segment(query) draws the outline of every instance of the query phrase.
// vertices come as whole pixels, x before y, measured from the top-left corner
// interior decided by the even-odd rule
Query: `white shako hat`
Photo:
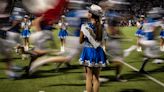
[[[93,4],[89,7],[86,8],[92,13],[98,16],[102,16],[103,15],[103,11],[101,7],[97,5]]]

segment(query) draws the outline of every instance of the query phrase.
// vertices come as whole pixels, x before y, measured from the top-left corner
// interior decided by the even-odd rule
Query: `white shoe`
[[[41,90],[40,90],[39,92],[46,92]]]
[[[22,54],[22,60],[28,59],[28,55],[24,54]]]
[[[110,80],[106,78],[105,78],[99,78],[100,83],[101,82],[106,82]]]
[[[63,46],[62,48],[61,46],[61,52],[64,52],[65,51]]]
[[[137,47],[137,51],[140,52],[142,51],[142,48],[141,47]]]
[[[123,57],[124,56],[125,57],[129,56],[130,52],[128,51],[124,51]]]
[[[63,45],[62,50],[64,53],[65,51],[65,49]]]
[[[105,53],[106,51],[106,50],[105,46],[102,46],[102,47],[104,51]]]
[[[62,52],[62,47],[60,47],[60,51]]]
[[[88,63],[88,67],[92,67],[93,65],[90,63]]]
[[[28,48],[30,47],[26,46],[24,47],[25,51],[28,51],[30,49]]]
[[[8,77],[11,78],[19,78],[21,76],[12,71],[8,70],[5,72]]]
[[[159,64],[164,63],[164,60],[156,59],[153,61],[152,62],[152,63]]]
[[[161,46],[160,49],[160,51],[164,52],[164,46]]]
[[[22,70],[22,68],[15,65],[10,67],[12,70]]]
[[[15,49],[15,52],[18,53],[18,49]]]
[[[106,67],[106,64],[102,64],[102,67]]]

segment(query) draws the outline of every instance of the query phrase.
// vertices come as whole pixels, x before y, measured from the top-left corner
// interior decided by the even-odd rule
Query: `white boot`
[[[25,51],[28,51],[30,49],[28,48],[30,47],[26,46],[24,47]]]
[[[62,47],[61,45],[60,50],[62,53]]]
[[[124,50],[123,53],[124,51],[123,56],[126,57],[129,55],[130,55],[130,53],[136,49],[137,49],[137,46],[133,45],[127,49]]]
[[[65,47],[63,45],[63,51],[65,51]]]
[[[141,47],[137,47],[137,51],[140,52],[142,51],[142,48]]]
[[[61,48],[61,52],[64,52],[64,49],[62,45]]]
[[[164,52],[164,46],[160,46],[160,51]]]
[[[125,50],[124,51],[123,56],[126,57],[130,54],[130,52]]]
[[[10,68],[10,69],[15,70],[22,70],[24,68],[14,65],[13,64]]]
[[[153,61],[152,62],[152,63],[159,64],[164,63],[164,60],[156,59]]]
[[[6,70],[5,72],[8,77],[11,78],[19,78],[20,76],[14,72],[10,70]]]

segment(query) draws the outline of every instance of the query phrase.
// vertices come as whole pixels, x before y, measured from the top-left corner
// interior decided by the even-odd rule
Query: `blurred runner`
[[[12,48],[17,46],[17,43],[16,42],[12,40],[11,40],[6,39],[9,38],[7,34],[8,34],[8,30],[12,29],[10,28],[12,27],[8,25],[10,25],[9,23],[9,19],[11,11],[13,7],[12,7],[14,2],[12,1],[14,0],[1,0],[0,3],[0,42],[1,44],[0,53],[3,59],[2,58],[3,63],[4,61],[6,65],[6,69],[5,71],[6,75],[10,78],[19,78],[19,75],[14,72],[12,68],[13,67],[12,60],[12,56],[11,52]]]

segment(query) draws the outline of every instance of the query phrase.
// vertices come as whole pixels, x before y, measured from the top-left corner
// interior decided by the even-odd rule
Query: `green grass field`
[[[23,78],[18,80],[14,80],[8,79],[6,75],[5,76],[4,71],[5,68],[4,63],[0,62],[0,92],[83,92],[85,89],[85,82],[83,78],[83,67],[79,66],[78,59],[80,57],[75,57],[71,63],[73,68],[69,69],[65,68],[63,65],[59,71],[60,72],[55,72],[55,64],[49,64],[45,66],[42,66],[33,78]],[[110,80],[109,81],[102,83],[101,82],[100,92],[164,92],[164,87],[154,82],[141,74],[138,73],[126,66],[125,65],[122,74],[122,76],[127,79],[128,79],[128,82],[118,82],[114,80],[115,75],[115,71],[111,69],[112,70],[109,69],[101,71],[101,77],[107,78]],[[158,80],[164,83],[164,64],[154,64],[150,62],[147,66],[145,70],[149,72],[149,75]],[[134,27],[122,27],[121,29],[124,35],[124,37],[132,40],[126,41],[122,41],[122,45],[123,49],[125,49],[135,44],[136,39],[134,35],[136,28]],[[139,69],[142,63],[141,53],[134,51],[129,56],[125,58],[125,62],[126,62],[136,68]],[[26,66],[27,65],[29,61],[27,60],[21,60],[19,55],[13,55],[18,59],[15,59],[15,63],[18,65],[22,66]],[[57,47],[59,47],[59,41],[57,37],[57,32],[56,30],[54,34],[55,38],[55,42],[57,43]],[[23,72],[19,72],[17,73],[21,73]]]

